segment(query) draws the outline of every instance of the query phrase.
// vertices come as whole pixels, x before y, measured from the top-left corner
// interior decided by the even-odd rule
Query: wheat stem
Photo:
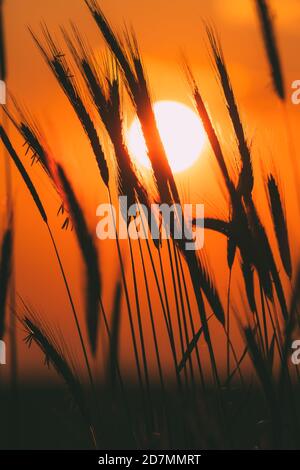
[[[68,297],[71,307],[76,326],[80,340],[81,345],[88,373],[91,385],[94,389],[94,382],[92,373],[87,353],[82,334],[80,325],[72,297],[69,286],[62,263],[57,246],[50,227],[47,222],[47,227],[54,249],[61,273],[66,289]]]

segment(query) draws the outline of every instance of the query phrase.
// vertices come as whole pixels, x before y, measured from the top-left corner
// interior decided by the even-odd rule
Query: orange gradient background
[[[260,176],[262,168],[277,168],[285,198],[294,260],[299,256],[298,227],[293,215],[296,200],[290,171],[286,131],[283,125],[283,109],[272,89],[271,80],[253,0],[175,0],[171,1],[151,0],[101,0],[101,6],[114,27],[121,30],[125,22],[133,27],[137,35],[149,79],[153,99],[177,101],[193,107],[191,93],[183,72],[183,56],[188,58],[221,139],[228,160],[234,168],[238,155],[223,99],[212,69],[204,32],[203,19],[210,19],[217,29],[222,45],[248,138],[252,145],[254,169],[257,174],[255,194],[262,202],[258,204],[263,220],[266,209],[263,182]],[[32,41],[27,26],[39,34],[41,21],[45,21],[49,29],[66,51],[60,31],[60,26],[69,27],[70,19],[100,54],[106,48],[83,0],[7,0],[4,9],[8,70],[8,88],[12,95],[25,106],[40,125],[55,158],[63,164],[88,217],[91,231],[95,233],[97,221],[96,208],[102,202],[107,202],[107,196],[97,170],[95,161],[86,138],[72,109]],[[70,349],[81,364],[81,353],[64,287],[47,232],[20,177],[14,170],[14,192],[16,231],[16,249],[15,258],[17,294],[52,325],[61,329],[68,340]],[[25,156],[22,139],[9,126],[16,150],[28,169],[42,198],[61,253],[74,298],[84,326],[83,281],[82,262],[74,234],[70,231],[61,231],[62,220],[56,216],[60,201],[39,165],[30,168],[30,158]],[[291,105],[291,83],[300,77],[299,33],[300,5],[298,0],[272,1],[288,99],[287,110],[291,124],[295,148],[300,148],[300,106]],[[202,156],[193,168],[175,176],[184,202],[204,203],[207,216],[228,217],[227,208],[220,176],[212,152],[207,144]],[[205,249],[203,255],[212,269],[215,281],[225,306],[228,275],[226,260],[226,239],[207,230],[205,237]],[[104,302],[108,312],[111,308],[115,281],[120,277],[115,245],[112,241],[98,242],[103,280]],[[48,375],[37,350],[28,351],[22,340],[24,333],[18,324],[18,337],[19,367],[22,380],[32,377]],[[233,299],[241,317],[248,307],[239,294],[239,267],[235,266]],[[127,315],[124,307],[121,355],[123,362],[131,364],[131,351],[126,343]],[[215,320],[211,320],[211,328],[215,330],[214,341],[217,348],[225,338]],[[105,334],[101,333],[96,369],[101,370],[101,351],[106,348]],[[5,188],[2,176],[1,225],[3,230],[5,221]],[[124,112],[127,122],[131,121],[134,112],[126,100]],[[124,242],[123,250],[129,279],[130,273],[127,246]],[[166,337],[162,318],[157,319],[162,324],[160,341],[163,346]],[[8,374],[8,368],[1,368],[1,374]],[[141,303],[146,304],[145,294],[141,295]],[[1,175],[3,175],[3,159],[1,159]],[[166,348],[166,364],[170,359]],[[108,160],[113,159],[108,150]]]

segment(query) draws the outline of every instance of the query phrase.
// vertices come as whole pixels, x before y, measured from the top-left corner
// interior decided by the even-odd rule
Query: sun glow
[[[156,119],[159,132],[171,167],[174,173],[181,172],[191,167],[198,159],[203,149],[206,137],[204,129],[201,121],[191,108],[181,103],[173,101],[159,101],[154,104],[154,112]],[[138,118],[136,117],[129,128],[126,137],[129,150],[132,157],[138,164],[150,169],[150,162],[147,153],[147,149]]]

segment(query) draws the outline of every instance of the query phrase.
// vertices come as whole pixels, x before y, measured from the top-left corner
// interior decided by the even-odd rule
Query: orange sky
[[[170,1],[152,0],[101,0],[101,5],[114,26],[120,29],[124,22],[133,26],[138,38],[148,74],[154,99],[180,101],[191,105],[189,89],[181,68],[181,58],[183,53],[188,57],[224,142],[224,147],[233,160],[236,153],[221,95],[212,71],[204,42],[202,19],[211,18],[219,33],[249,139],[253,140],[254,167],[259,171],[261,158],[265,163],[272,156],[279,170],[284,188],[288,188],[287,208],[293,208],[289,170],[285,163],[287,150],[285,130],[281,128],[282,111],[272,91],[271,82],[252,0],[174,0]],[[29,25],[37,32],[42,19],[61,41],[59,27],[73,21],[99,52],[104,48],[103,42],[82,0],[6,0],[5,11],[8,65],[8,85],[11,92],[41,123],[53,152],[63,163],[76,185],[76,190],[90,217],[91,230],[96,227],[95,210],[104,197],[103,187],[94,176],[95,165],[85,138],[69,104],[33,44],[27,29]],[[46,232],[18,175],[15,176],[15,189],[17,236],[17,292],[38,311],[62,327],[74,331],[72,320],[65,312],[69,310],[64,289]],[[300,79],[299,33],[300,5],[299,0],[272,0],[276,22],[287,90],[294,79]],[[178,177],[179,187],[195,201],[204,202],[207,215],[226,215],[226,206],[217,183],[216,166],[210,151],[207,149],[193,170]],[[58,205],[57,199],[40,167],[36,166],[29,171],[47,205],[47,211],[61,249],[76,301],[82,307],[80,276],[80,261],[73,234],[61,232],[55,215]],[[222,273],[226,255],[225,246],[216,235],[207,234],[206,246],[211,265]],[[114,284],[110,281],[118,275],[118,268],[111,263],[111,251],[102,246],[100,250],[107,279],[107,303],[111,295]],[[294,132],[295,144],[300,143],[296,125],[300,115],[300,107],[288,105]],[[39,360],[31,364],[32,354],[22,354],[20,365],[35,368]],[[21,157],[25,160],[21,140],[16,138],[14,142]],[[222,291],[227,281],[218,276],[217,283]],[[297,228],[290,217],[292,234]],[[24,375],[30,372],[28,367],[22,367]],[[216,243],[222,250],[215,250]]]

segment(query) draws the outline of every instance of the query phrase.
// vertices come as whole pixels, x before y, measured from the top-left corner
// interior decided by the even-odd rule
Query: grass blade
[[[122,286],[122,282],[118,281],[115,289],[114,302],[112,316],[111,328],[110,343],[110,350],[108,356],[107,374],[110,370],[110,377],[113,389],[117,373],[118,361],[119,344],[120,338],[121,314]]]
[[[290,279],[292,275],[292,266],[287,223],[284,209],[280,193],[277,182],[272,174],[270,174],[267,181],[268,193],[269,204],[273,222],[275,232],[280,254],[283,265],[287,275]]]
[[[24,166],[15,151],[3,127],[0,125],[0,137],[2,141],[14,162],[26,185],[32,197],[41,216],[44,222],[47,223],[47,216],[42,203],[36,190]]]
[[[0,276],[0,340],[2,340],[4,336],[5,332],[5,317],[10,278],[12,266],[13,246],[13,235],[11,227],[8,227],[4,235],[1,248]]]
[[[276,93],[281,100],[285,100],[285,95],[284,82],[280,58],[272,19],[267,0],[256,0],[256,5],[263,37],[268,60],[270,67],[274,89]]]
[[[86,268],[87,283],[86,290],[86,310],[87,326],[91,348],[94,355],[96,354],[97,346],[98,327],[99,317],[99,299],[101,295],[101,279],[98,262],[98,253],[91,235],[90,235],[84,215],[73,189],[62,167],[58,164],[58,173],[63,189],[68,207],[71,215],[78,241],[85,264]]]

